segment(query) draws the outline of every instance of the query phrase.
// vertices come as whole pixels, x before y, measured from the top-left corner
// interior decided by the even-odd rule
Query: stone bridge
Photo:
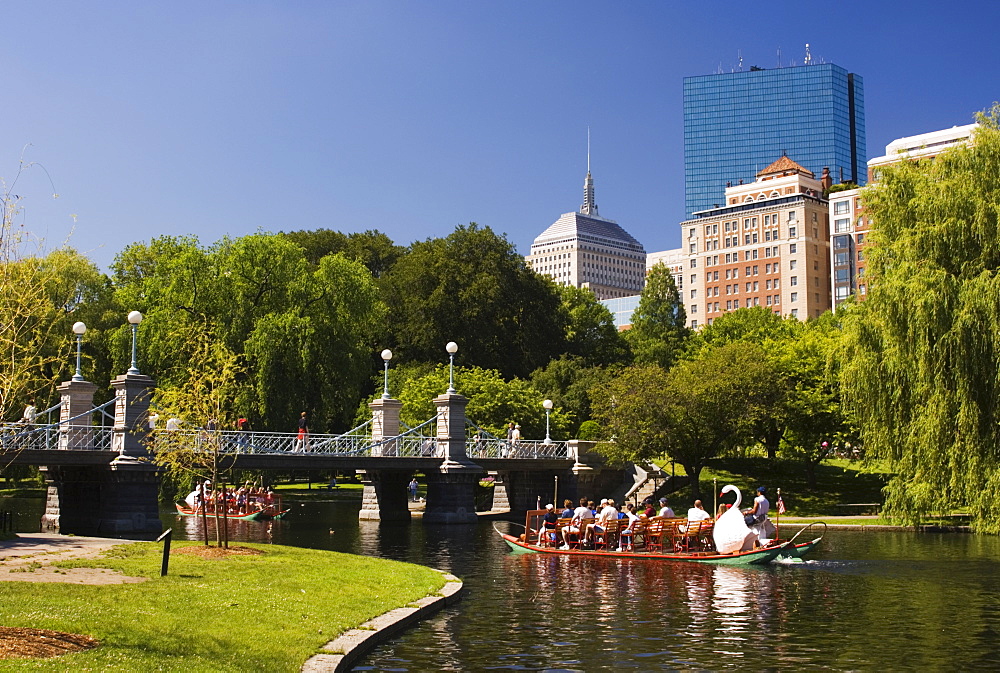
[[[475,485],[488,475],[494,480],[494,509],[528,510],[541,501],[609,493],[621,488],[625,471],[608,468],[589,442],[520,441],[516,444],[471,432],[464,413],[468,398],[450,391],[434,399],[437,415],[420,426],[401,432],[401,401],[385,397],[371,402],[372,420],[345,435],[311,435],[302,443],[295,434],[227,431],[175,431],[194,445],[211,440],[226,457],[227,468],[259,470],[356,470],[365,484],[360,519],[410,521],[406,484],[417,471],[427,478],[426,523],[475,523]],[[59,421],[42,426],[6,426],[0,430],[0,465],[15,463],[40,465],[48,485],[46,512],[41,523],[44,529],[73,534],[139,538],[155,537],[162,529],[157,501],[160,471],[149,452],[149,399],[155,381],[140,373],[127,373],[114,379],[113,425],[97,424],[103,409],[93,406],[94,384],[79,379],[60,384]]]

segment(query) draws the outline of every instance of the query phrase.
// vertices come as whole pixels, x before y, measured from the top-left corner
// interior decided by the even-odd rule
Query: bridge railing
[[[519,440],[515,442],[497,437],[485,429],[468,420],[468,435],[466,445],[466,453],[471,458],[507,458],[518,459],[565,458],[569,457],[567,442],[558,442],[539,440]]]

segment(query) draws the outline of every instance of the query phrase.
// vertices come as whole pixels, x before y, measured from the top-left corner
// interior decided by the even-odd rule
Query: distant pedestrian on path
[[[298,432],[294,448],[294,452],[304,452],[307,444],[308,428],[307,414],[304,410],[300,415],[298,423]]]
[[[418,502],[418,491],[419,485],[415,477],[411,481],[408,486],[411,498],[414,502]]]

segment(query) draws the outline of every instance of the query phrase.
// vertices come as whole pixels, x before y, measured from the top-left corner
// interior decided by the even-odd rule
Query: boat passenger
[[[634,551],[634,536],[637,525],[640,521],[640,517],[635,512],[635,505],[627,502],[624,508],[626,517],[628,520],[626,527],[620,531],[621,544],[616,551]]]
[[[561,549],[569,549],[568,535],[573,534],[577,535],[578,539],[582,538],[583,532],[590,521],[594,516],[592,509],[588,505],[588,501],[586,497],[582,497],[579,502],[579,506],[575,509],[570,525],[563,528],[563,545]]]
[[[643,511],[641,515],[646,518],[651,518],[656,516],[656,511],[654,507],[652,498],[646,498],[643,503],[644,507]]]
[[[723,514],[730,508],[731,508],[731,504],[727,503],[721,503],[718,508],[716,516],[716,520],[722,517]]]
[[[573,505],[572,500],[568,499],[564,499],[564,508],[559,518],[570,519],[574,516],[574,509]]]
[[[705,510],[701,500],[694,500],[694,506],[688,510],[687,519],[692,522],[696,522],[711,519],[711,517]]]
[[[555,532],[559,517],[556,512],[553,504],[546,504],[546,512],[542,518],[542,525],[539,530],[538,539],[538,545],[541,546],[545,540],[551,540],[555,543]]]
[[[591,543],[596,543],[596,539],[597,535],[604,534],[606,530],[606,524],[611,521],[617,519],[618,512],[614,507],[610,505],[610,501],[606,499],[602,499],[600,512],[598,514],[595,522],[588,524],[585,531],[585,540]]]
[[[765,487],[757,487],[757,495],[754,500],[753,506],[749,509],[744,511],[745,516],[744,521],[748,527],[756,525],[763,522],[767,516],[769,509],[769,502],[766,497],[766,491]]]
[[[660,506],[660,509],[657,515],[661,517],[671,518],[675,517],[674,511],[669,507],[667,498],[660,498],[659,502]]]

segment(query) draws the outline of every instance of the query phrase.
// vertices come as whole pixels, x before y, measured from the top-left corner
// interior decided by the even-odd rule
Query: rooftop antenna
[[[743,61],[742,53],[740,48],[740,50],[738,50],[738,67],[739,71],[742,71]]]
[[[805,54],[804,65],[811,65],[812,61],[812,57],[810,51],[810,47],[809,43],[805,43]]]
[[[777,51],[777,68],[781,68],[781,48],[782,47],[778,46]]]
[[[588,125],[587,134],[587,171],[589,175],[591,167],[590,156],[591,151],[590,147],[591,143],[590,134],[590,128]]]

